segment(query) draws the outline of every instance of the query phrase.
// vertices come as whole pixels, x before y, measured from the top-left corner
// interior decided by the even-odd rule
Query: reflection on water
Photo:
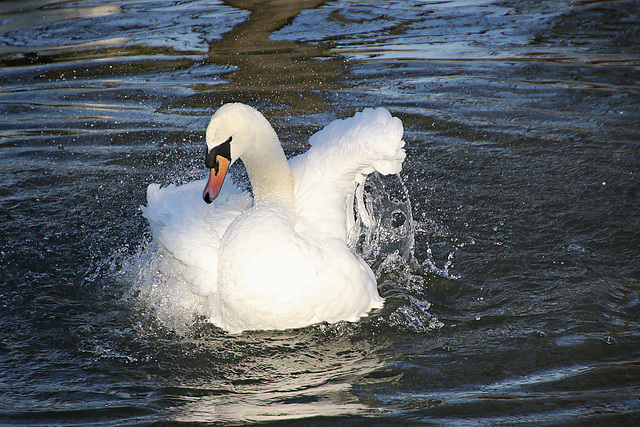
[[[323,332],[318,329],[319,335],[305,334],[286,334],[280,337],[271,335],[243,338],[235,346],[245,354],[238,362],[223,388],[219,379],[209,382],[205,379],[197,386],[199,390],[210,390],[210,392],[191,397],[172,411],[171,418],[178,421],[205,422],[269,421],[285,418],[289,419],[356,414],[367,410],[367,404],[353,390],[360,384],[391,381],[393,377],[382,366],[382,361],[374,355],[374,348],[370,343],[357,339],[342,337],[338,334],[332,333],[321,339]],[[353,334],[345,324],[342,328],[342,334]]]
[[[0,2],[0,365],[0,423],[51,424],[74,423],[239,422],[299,419],[304,423],[490,424],[635,423],[638,418],[640,286],[639,231],[640,11],[636,1],[330,1],[62,1]],[[361,237],[358,248],[373,265],[387,303],[384,309],[356,324],[319,325],[301,330],[227,336],[202,321],[178,334],[132,302],[131,266],[149,242],[148,229],[138,210],[148,182],[183,182],[203,176],[202,153],[204,128],[212,111],[227,101],[244,101],[259,107],[273,122],[289,155],[303,151],[310,134],[329,121],[365,107],[383,105],[404,121],[408,155],[398,189],[371,181],[366,190],[388,209],[380,234]],[[412,219],[410,229],[396,226],[401,218]],[[385,194],[404,194],[402,201]]]
[[[303,10],[317,7],[326,1],[310,0],[292,2],[284,0],[261,1],[231,0],[224,3],[251,12],[248,19],[222,35],[221,39],[210,44],[208,54],[209,60],[220,65],[234,66],[234,70],[224,77],[229,81],[218,89],[228,91],[234,99],[252,102],[269,100],[270,103],[280,104],[295,109],[292,114],[326,108],[326,102],[321,93],[337,88],[337,71],[344,66],[343,59],[329,53],[330,46],[325,43],[316,44],[302,43],[295,40],[272,40],[270,35],[288,23]]]
[[[5,1],[0,4],[0,14],[11,14],[11,19],[4,21],[0,26],[0,32],[4,33],[27,27],[37,27],[46,28],[47,25],[78,19],[85,19],[117,14],[122,11],[121,6],[117,4],[105,5],[98,5],[49,9],[45,8],[46,6],[64,2],[64,0],[46,2],[42,1],[29,1],[25,2]],[[0,52],[4,53],[12,51],[6,45]],[[6,43],[11,46],[14,43]],[[62,45],[57,48],[63,48]]]

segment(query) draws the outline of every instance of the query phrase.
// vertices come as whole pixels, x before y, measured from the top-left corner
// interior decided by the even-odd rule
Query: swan
[[[147,205],[140,208],[148,221],[154,241],[170,256],[184,267],[181,274],[188,285],[182,304],[188,305],[215,325],[231,333],[246,331],[299,328],[322,322],[355,321],[383,305],[372,269],[348,245],[349,230],[354,226],[354,194],[369,173],[398,174],[405,156],[402,123],[383,108],[367,109],[348,119],[334,121],[310,138],[308,151],[287,161],[276,132],[258,110],[240,103],[224,104],[214,113],[206,130],[206,165],[210,170],[209,178],[179,186],[151,184],[147,190]],[[228,168],[238,159],[242,160],[248,174],[253,194],[238,189],[226,176]]]

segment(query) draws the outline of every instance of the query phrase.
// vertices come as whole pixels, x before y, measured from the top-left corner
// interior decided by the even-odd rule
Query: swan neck
[[[284,206],[296,216],[296,209],[294,195],[294,182],[292,173],[286,157],[275,132],[270,128],[271,132],[261,135],[241,157],[250,179],[254,197],[254,204],[259,204],[267,202],[276,202]]]

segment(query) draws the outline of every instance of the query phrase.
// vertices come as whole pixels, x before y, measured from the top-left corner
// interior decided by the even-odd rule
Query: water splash
[[[142,321],[155,326],[151,328],[165,328],[182,336],[188,336],[192,335],[202,328],[201,322],[204,317],[202,310],[205,298],[194,293],[192,285],[188,281],[188,267],[177,260],[168,252],[147,236],[137,251],[117,267],[117,278],[128,288],[123,299],[142,317]]]
[[[349,233],[348,244],[370,263],[374,263],[381,258],[392,254],[397,253],[404,262],[411,263],[413,258],[413,254],[415,230],[411,206],[407,189],[400,175],[393,175],[385,176],[375,173],[369,176],[364,184],[360,184],[356,189],[355,216],[355,223]]]
[[[433,257],[432,251],[428,244],[427,245],[426,253],[427,255],[422,265],[427,272],[437,275],[444,278],[451,279],[458,279],[461,277],[450,272],[450,269],[453,265],[453,259],[455,255],[455,250],[448,253],[446,262],[442,268],[438,267]],[[463,244],[456,247],[458,249],[464,246]]]
[[[416,227],[408,191],[401,175],[384,176],[379,174],[371,174],[365,184],[357,187],[355,207],[356,220],[349,236],[349,243],[373,268],[382,293],[386,300],[382,323],[393,329],[408,332],[426,332],[444,326],[429,310],[431,305],[426,294],[427,288],[424,276],[424,272],[450,278],[448,271],[449,264],[442,270],[436,268],[431,256],[421,265],[414,256]]]

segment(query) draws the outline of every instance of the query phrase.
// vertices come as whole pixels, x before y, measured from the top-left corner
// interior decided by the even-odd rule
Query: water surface
[[[640,418],[640,11],[638,1],[298,1],[31,1],[0,3],[0,423],[9,424],[208,423],[298,420],[307,424],[391,423],[449,424],[632,424]],[[299,330],[228,335],[202,321],[176,331],[136,301],[134,290],[140,278],[131,267],[151,246],[148,228],[139,211],[149,182],[179,183],[206,176],[201,152],[208,118],[222,102],[246,102],[260,109],[273,123],[289,156],[305,151],[307,137],[335,118],[344,118],[365,107],[384,106],[404,121],[407,158],[400,180],[373,181],[368,190],[399,195],[377,201],[384,232],[358,246],[375,270],[386,307],[356,324],[317,325]],[[393,210],[399,207],[411,223],[413,235],[399,229]]]

